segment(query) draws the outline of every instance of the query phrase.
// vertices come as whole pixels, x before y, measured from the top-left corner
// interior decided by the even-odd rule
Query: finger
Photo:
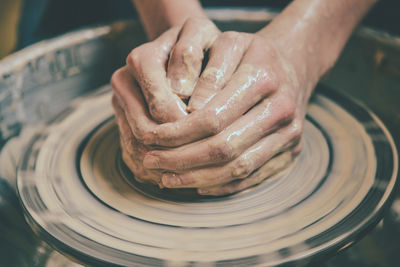
[[[231,161],[265,136],[281,127],[291,119],[293,118],[286,115],[289,112],[284,109],[295,109],[294,104],[283,104],[282,101],[286,102],[289,100],[284,98],[284,96],[280,95],[265,100],[257,105],[247,113],[219,134],[197,142],[166,150],[157,150],[147,153],[144,160],[144,165],[148,168],[162,169],[174,171],[219,164]],[[301,134],[300,124],[296,124],[300,128],[292,131],[292,136]]]
[[[224,87],[226,83],[231,77],[241,60],[245,51],[251,42],[250,34],[247,34],[235,32],[225,32],[220,35],[209,50],[209,59],[207,64],[196,84],[195,88],[189,102],[188,109],[189,112],[203,108],[216,94],[219,91]]]
[[[264,138],[248,149],[244,153],[234,160],[224,165],[199,169],[194,169],[181,173],[175,173],[173,174],[167,173],[162,176],[162,182],[165,187],[176,188],[181,188],[185,187],[194,188],[206,188],[221,185],[236,180],[246,178],[255,170],[259,168],[275,155],[291,148],[299,140],[292,137],[292,129],[289,128],[276,132]]]
[[[134,137],[131,130],[129,126],[129,124],[125,116],[124,110],[123,110],[118,102],[117,97],[113,94],[112,100],[112,104],[116,118],[117,123],[119,130],[121,147],[125,149],[126,149],[127,153],[132,154],[134,153],[133,145]]]
[[[136,138],[143,141],[144,136],[149,132],[157,125],[152,119],[148,113],[143,97],[140,90],[137,86],[135,81],[129,72],[127,67],[123,67],[115,72],[111,80],[112,87],[114,91],[119,103],[124,111],[127,120],[129,124],[131,130]],[[117,102],[113,101],[114,109]]]
[[[186,106],[179,97],[170,90],[167,81],[165,67],[171,50],[176,41],[179,29],[173,28],[163,34],[156,40],[138,47],[133,50],[127,57],[127,64],[131,73],[139,84],[144,96],[151,115],[153,119],[161,123],[166,122],[173,121],[186,115]]]
[[[142,153],[139,151],[144,148],[140,148],[140,144],[135,140],[133,142],[133,148],[135,152],[132,154],[128,152],[127,148],[123,146],[123,142],[121,136],[120,138],[121,142],[122,158],[124,162],[134,175],[135,179],[140,182],[149,182],[153,184],[156,184],[162,187],[161,178],[162,174],[155,170],[149,170],[143,167],[142,161],[143,157]]]
[[[149,170],[143,167],[143,163],[142,165],[144,154],[149,150],[145,146],[136,140],[131,131],[127,120],[124,112],[120,106],[115,96],[113,96],[112,102],[113,106],[116,116],[117,123],[120,135],[120,141],[122,152],[122,156],[123,160],[130,170],[135,174],[134,178],[140,182],[150,182],[156,184],[161,185],[161,173],[153,170]]]
[[[257,170],[246,178],[238,180],[236,180],[225,185],[207,188],[197,190],[199,194],[204,195],[219,196],[232,194],[254,186],[275,175],[287,168],[293,161],[295,154],[290,151],[282,153],[271,159],[264,165]]]
[[[205,51],[210,47],[219,34],[219,31],[213,23],[207,19],[188,19],[183,26],[179,35],[179,39],[172,50],[168,64],[167,76],[172,90],[182,98],[187,98],[192,95],[194,87],[200,74]]]
[[[241,64],[228,83],[203,109],[198,110],[183,118],[173,123],[169,123],[157,126],[152,132],[145,136],[144,141],[147,144],[155,144],[165,146],[176,146],[192,142],[208,136],[217,134],[246,112],[258,102],[277,90],[278,86],[273,78],[271,72],[248,64]]]

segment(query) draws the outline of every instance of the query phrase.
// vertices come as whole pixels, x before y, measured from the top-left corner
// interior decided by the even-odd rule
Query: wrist
[[[184,0],[186,1],[178,0],[132,0],[137,9],[147,34],[150,40],[157,38],[162,33],[172,27],[182,26],[185,21],[189,18],[197,17],[198,18],[206,18],[206,15],[198,0]]]
[[[298,75],[300,80],[304,80],[306,85],[311,86],[315,85],[323,74],[327,72],[334,64],[350,35],[360,20],[377,0],[338,0],[334,1],[320,0],[298,0],[293,2],[267,26],[257,33],[273,43],[283,56],[292,64]]]

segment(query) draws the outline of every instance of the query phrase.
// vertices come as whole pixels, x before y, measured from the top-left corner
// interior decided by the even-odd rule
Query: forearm
[[[368,11],[377,0],[337,0],[333,1],[323,0],[295,0],[286,9],[267,26],[258,33],[268,38],[273,39],[285,52],[287,58],[292,61],[299,74],[299,79],[304,81],[304,85],[311,84],[315,84],[322,75],[332,67],[352,32],[361,19]]]
[[[206,16],[198,0],[132,0],[138,11],[146,32],[150,40],[151,40],[157,37],[166,30],[175,26],[181,26],[189,17],[193,18],[198,17],[202,18]]]

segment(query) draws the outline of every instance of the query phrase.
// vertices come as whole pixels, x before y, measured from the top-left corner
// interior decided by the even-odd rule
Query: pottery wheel
[[[347,247],[377,222],[390,201],[396,182],[398,159],[394,144],[386,128],[372,113],[353,101],[325,88],[318,88],[310,103],[304,131],[304,147],[295,163],[285,171],[246,191],[227,197],[200,197],[190,190],[160,190],[154,186],[137,183],[121,159],[118,134],[110,103],[111,91],[107,88],[74,101],[69,108],[48,124],[42,132],[33,138],[21,163],[18,174],[18,190],[30,224],[43,239],[63,253],[87,264],[112,264],[130,266],[245,266],[253,265],[266,266],[296,261],[308,261]]]

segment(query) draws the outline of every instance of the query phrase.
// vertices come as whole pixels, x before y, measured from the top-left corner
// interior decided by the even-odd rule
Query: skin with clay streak
[[[134,49],[127,57],[127,64],[113,75],[112,84],[115,94],[113,103],[120,132],[124,161],[140,181],[156,183],[161,187],[180,188],[197,188],[199,194],[214,195],[230,194],[253,186],[282,170],[292,162],[301,150],[301,136],[308,99],[321,76],[332,67],[354,28],[373,4],[375,0],[337,1],[315,0],[295,0],[266,27],[253,34],[229,31],[222,32],[206,17],[198,1],[134,0],[151,41]],[[209,58],[202,71],[206,52]],[[190,98],[187,106],[180,98]]]

